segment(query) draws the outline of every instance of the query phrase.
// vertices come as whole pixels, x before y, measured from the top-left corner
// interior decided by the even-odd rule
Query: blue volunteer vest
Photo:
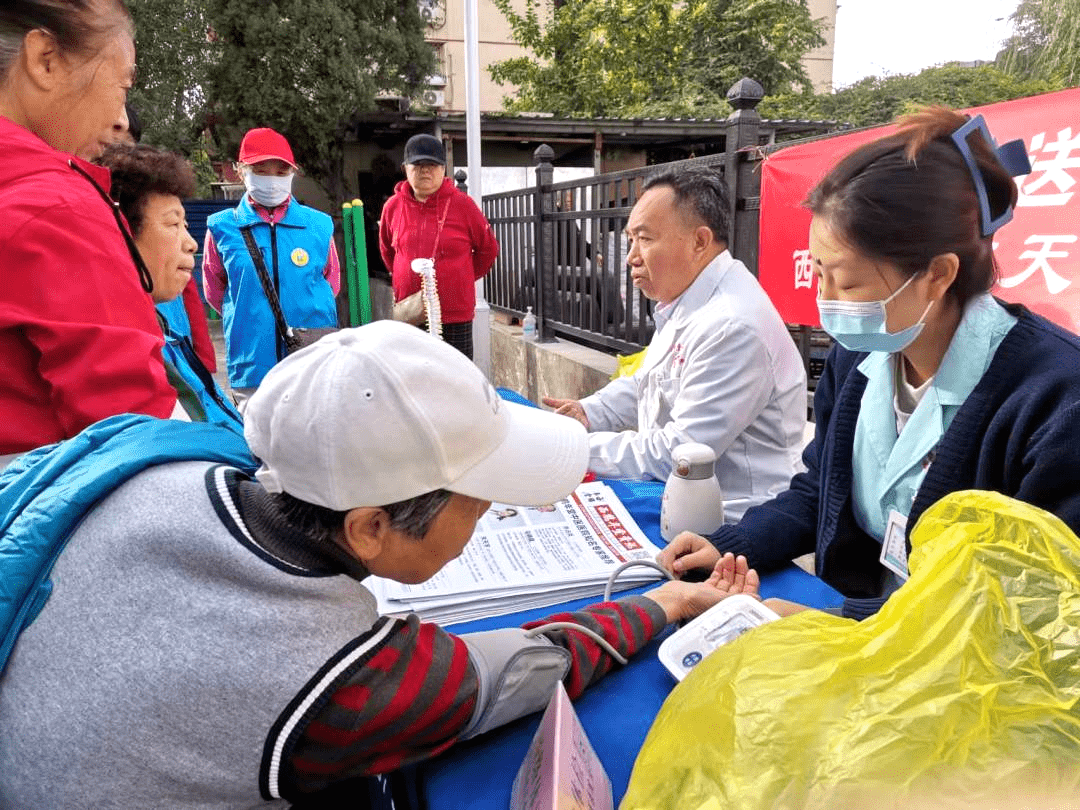
[[[177,336],[191,338],[192,334],[191,326],[184,303],[183,293],[176,298],[167,302],[157,303],[155,307],[160,316],[165,319],[171,332]]]
[[[262,255],[272,282],[277,290],[285,318],[290,327],[333,327],[338,325],[336,305],[332,289],[323,275],[333,234],[333,221],[328,215],[290,200],[283,220],[271,226],[257,214],[246,194],[236,208],[215,213],[206,220],[225,268],[228,281],[223,300],[222,312],[229,382],[233,388],[255,387],[284,354],[272,313],[240,229],[249,226]]]

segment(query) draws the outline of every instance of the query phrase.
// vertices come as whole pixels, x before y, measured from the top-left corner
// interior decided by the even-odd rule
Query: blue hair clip
[[[1012,177],[1029,174],[1031,170],[1030,161],[1024,141],[1020,139],[1013,140],[998,147],[990,132],[982,115],[973,116],[950,136],[963,157],[971,175],[980,207],[980,225],[982,236],[990,236],[1013,218],[1013,205],[1007,205],[1005,210],[994,216],[984,178],[972,153],[968,138],[975,132],[979,133],[996,155],[999,162]]]

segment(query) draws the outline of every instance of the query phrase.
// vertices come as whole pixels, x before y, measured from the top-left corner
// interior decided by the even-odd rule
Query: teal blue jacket
[[[197,459],[228,464],[252,473],[258,466],[241,434],[216,425],[156,419],[145,415],[123,414],[98,421],[70,439],[41,447],[22,455],[0,473],[0,673],[20,632],[34,620],[51,594],[50,572],[69,538],[86,513],[122,483],[152,465]]]
[[[196,353],[189,335],[176,331],[171,320],[158,309],[159,321],[165,340],[162,353],[169,382],[177,391],[179,403],[192,422],[210,422],[227,428],[243,436],[243,422],[240,414]]]

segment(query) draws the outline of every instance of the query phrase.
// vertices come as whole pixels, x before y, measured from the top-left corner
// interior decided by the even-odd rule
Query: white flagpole
[[[466,54],[465,65],[467,158],[468,166],[467,184],[469,193],[478,206],[482,206],[482,168],[479,97],[478,20],[478,0],[465,0],[464,34]],[[492,375],[490,341],[490,309],[483,293],[483,280],[476,281],[476,303],[473,326],[474,361],[490,380]]]

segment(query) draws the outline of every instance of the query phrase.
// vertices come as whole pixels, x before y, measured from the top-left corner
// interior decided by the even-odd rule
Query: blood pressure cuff
[[[464,635],[459,638],[465,642],[479,679],[479,698],[470,724],[463,734],[463,739],[468,739],[525,715],[545,709],[557,685],[568,672],[571,664],[571,652],[554,644],[544,636],[530,637],[518,627]]]
[[[659,713],[637,758],[622,810],[694,808],[753,810],[795,807],[1065,807],[1080,793],[1080,540],[1054,515],[994,493],[968,491],[951,494],[926,511],[911,534],[910,578],[875,615],[859,622],[810,610],[754,629],[705,658],[673,691]]]

